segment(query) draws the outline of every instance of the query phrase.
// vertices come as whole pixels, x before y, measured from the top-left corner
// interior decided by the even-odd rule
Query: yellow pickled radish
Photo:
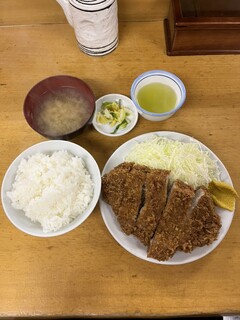
[[[102,115],[101,114],[97,114],[97,119],[96,117],[97,122],[99,122],[101,124],[107,124],[108,123],[108,119]]]
[[[114,127],[116,125],[117,121],[116,120],[112,120],[109,124],[110,124],[110,127]]]
[[[230,211],[233,211],[235,206],[235,200],[238,196],[238,195],[236,191],[233,187],[226,183],[221,181],[214,180],[209,183],[208,188],[213,200],[215,204],[216,205],[222,208],[226,209]]]

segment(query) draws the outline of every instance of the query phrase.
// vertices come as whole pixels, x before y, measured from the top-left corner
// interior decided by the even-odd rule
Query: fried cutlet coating
[[[163,261],[167,260],[173,256],[179,246],[179,245],[190,231],[188,222],[186,224],[188,217],[188,213],[191,207],[192,200],[194,197],[194,189],[181,181],[176,180],[173,185],[167,203],[160,220],[153,238],[150,243],[148,250],[148,257]]]
[[[112,208],[115,214],[118,215],[118,211],[121,205],[123,197],[125,183],[127,175],[132,169],[134,164],[129,162],[124,162],[119,165],[112,170],[108,173],[105,174],[102,178],[102,196],[105,202],[107,202]]]
[[[160,218],[162,212],[166,204],[167,196],[167,190],[170,171],[153,169],[147,173],[144,191],[144,205],[141,209],[133,232],[136,237],[146,246],[148,246],[152,237],[153,236]]]
[[[127,173],[123,192],[123,196],[121,205],[118,212],[117,218],[122,230],[128,235],[132,234],[136,223],[140,208],[141,208],[143,200],[143,188],[145,183],[146,175],[149,170],[146,166],[135,165],[129,173]]]
[[[208,190],[204,187],[199,188],[196,193],[192,187],[179,180],[175,181],[168,197],[167,190],[168,179],[170,172],[166,170],[151,169],[147,167],[128,162],[124,162],[113,169],[102,177],[102,197],[111,207],[118,220],[122,231],[128,235],[133,234],[145,245],[148,247],[147,256],[162,261],[167,260],[173,256],[177,250],[186,252],[190,252],[197,247],[208,245],[217,239],[221,226],[221,222],[220,218],[216,212],[212,199]]]
[[[205,187],[198,188],[202,193],[196,205],[193,209],[190,216],[190,226],[191,230],[190,235],[186,241],[181,245],[179,249],[186,252],[190,252],[197,247],[201,247],[203,246],[212,244],[217,238],[221,227],[221,221],[219,215],[216,213],[213,201],[209,192]]]

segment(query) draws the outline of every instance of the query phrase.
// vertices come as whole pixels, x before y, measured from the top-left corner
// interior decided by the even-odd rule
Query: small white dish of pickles
[[[123,135],[127,133],[133,129],[136,124],[138,120],[138,112],[133,102],[129,97],[119,94],[108,94],[99,98],[96,102],[96,106],[94,115],[92,123],[95,129],[102,134],[114,137]]]

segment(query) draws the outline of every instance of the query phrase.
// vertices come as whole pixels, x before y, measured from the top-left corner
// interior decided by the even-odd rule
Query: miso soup
[[[46,95],[46,97],[43,102],[39,107],[37,113],[35,116],[37,120],[37,124],[40,131],[46,134],[54,136],[63,135],[73,132],[77,130],[86,123],[92,114],[92,110],[91,106],[87,100],[85,100],[77,90],[73,88],[61,88],[61,90],[56,91]]]
[[[140,106],[144,109],[149,112],[156,113],[163,113],[168,112],[174,109],[175,106],[177,101],[177,96],[174,90],[169,86],[165,84],[161,83],[152,83],[144,86],[140,89],[137,95],[137,99]]]

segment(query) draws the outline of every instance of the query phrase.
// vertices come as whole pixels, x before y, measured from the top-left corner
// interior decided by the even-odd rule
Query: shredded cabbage
[[[204,151],[197,142],[190,142],[188,143],[170,139],[163,137],[154,136],[153,138],[137,143],[132,149],[129,154],[125,157],[125,161],[138,163],[139,164],[158,169],[165,169],[171,171],[170,178],[170,184],[177,179],[179,179],[195,188],[201,186],[206,186],[213,180],[219,180],[220,175],[217,162],[211,158],[208,151]]]

